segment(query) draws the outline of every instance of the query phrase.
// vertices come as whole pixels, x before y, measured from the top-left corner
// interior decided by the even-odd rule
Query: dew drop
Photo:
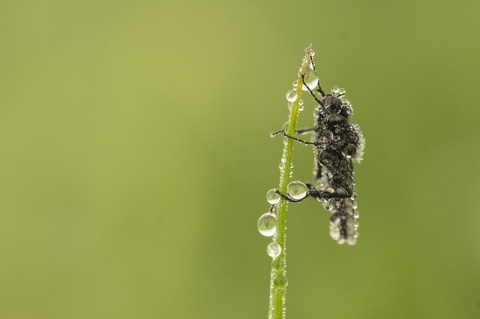
[[[331,88],[332,94],[333,92],[336,96],[338,94],[340,89],[339,88],[338,86],[334,86]]]
[[[319,81],[317,76],[313,70],[308,68],[306,71],[304,78],[305,82],[306,85],[309,87],[307,88],[305,85],[302,85],[302,90],[304,91],[308,91],[308,89],[312,90],[317,86]]]
[[[357,210],[355,210],[353,216],[355,219],[359,218],[360,214],[359,213]]]
[[[269,204],[274,205],[278,203],[280,199],[280,195],[277,193],[276,189],[271,189],[267,192],[266,197]],[[280,169],[282,169],[281,167]]]
[[[302,182],[298,181],[294,181],[294,182],[289,183],[287,187],[287,192],[290,197],[296,200],[300,200],[305,198],[307,194],[308,190],[307,186]]]
[[[352,246],[356,244],[356,238],[352,237],[349,237],[347,240],[347,244],[351,245]]]
[[[288,102],[293,102],[297,99],[297,95],[296,91],[292,90],[289,90],[286,94],[286,98]]]
[[[343,88],[339,88],[338,90],[338,94],[341,95],[345,95],[346,94],[346,90]]]
[[[339,240],[340,238],[340,233],[338,229],[336,228],[335,228],[331,230],[330,233],[331,238],[335,240]]]
[[[327,139],[333,139],[333,135],[332,131],[328,130],[326,130],[325,129],[324,134]]]
[[[267,253],[270,257],[275,258],[279,256],[282,250],[281,246],[277,243],[275,242],[271,242],[267,247]]]
[[[288,280],[285,276],[281,275],[279,275],[274,278],[274,283],[273,283],[275,288],[277,289],[281,289],[282,290],[286,288],[288,284]]]
[[[260,217],[257,224],[258,230],[263,236],[269,237],[273,236],[276,232],[276,226],[277,222],[276,217],[273,213],[269,212],[267,212]]]
[[[303,99],[301,99],[299,100],[298,111],[303,111],[304,109],[304,104]]]
[[[285,267],[284,263],[279,259],[275,259],[273,260],[271,265],[274,270],[278,271],[282,271]]]

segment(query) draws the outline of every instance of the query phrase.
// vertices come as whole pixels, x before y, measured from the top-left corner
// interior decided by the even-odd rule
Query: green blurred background
[[[270,259],[264,250],[269,241],[256,231],[257,218],[269,208],[264,193],[278,184],[278,165],[282,149],[282,138],[269,139],[269,131],[280,129],[287,118],[285,94],[294,80],[306,46],[312,41],[322,85],[345,87],[355,112],[352,120],[360,125],[366,138],[365,160],[356,170],[361,235],[356,247],[339,246],[328,236],[328,214],[313,199],[290,207],[288,215],[288,286],[287,318],[480,318],[480,255],[479,148],[480,0],[445,1],[350,1],[4,1],[0,3],[0,319],[74,318],[267,318]],[[313,164],[311,149],[296,145],[294,179],[311,180]],[[305,110],[300,116],[299,126],[310,126],[314,102],[305,97]]]

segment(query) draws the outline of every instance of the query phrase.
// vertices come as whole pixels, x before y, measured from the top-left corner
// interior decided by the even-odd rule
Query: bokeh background
[[[366,138],[365,160],[356,170],[361,235],[355,247],[337,245],[328,235],[328,214],[313,199],[290,207],[288,214],[288,286],[287,318],[480,318],[480,147],[479,143],[480,5],[479,0],[441,1],[416,0],[394,1],[218,1],[15,1],[0,1],[0,319],[114,318],[265,318],[267,314],[270,258],[266,254],[267,239],[256,231],[257,218],[269,208],[264,193],[278,184],[282,139],[269,139],[269,131],[280,129],[287,118],[285,92],[291,88],[307,44],[313,43],[322,85],[345,87],[355,112],[352,120],[360,125]],[[311,180],[313,164],[311,149],[298,145],[294,154],[294,179]],[[299,126],[311,126],[314,103],[307,96]]]

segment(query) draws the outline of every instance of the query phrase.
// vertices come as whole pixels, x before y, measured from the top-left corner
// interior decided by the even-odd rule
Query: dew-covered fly
[[[310,71],[302,77],[304,89],[306,89],[318,104],[314,114],[314,127],[310,128],[297,130],[298,134],[313,133],[313,139],[309,142],[289,135],[283,130],[271,133],[272,136],[282,134],[286,137],[301,143],[314,146],[315,160],[314,183],[306,183],[306,193],[304,197],[295,196],[291,191],[287,190],[287,194],[280,194],[277,189],[278,195],[292,202],[299,202],[310,196],[323,203],[324,207],[331,213],[330,222],[330,236],[341,244],[346,242],[351,245],[355,244],[357,237],[358,219],[354,178],[354,162],[360,162],[364,151],[365,141],[358,125],[350,123],[349,119],[353,111],[351,103],[345,97],[346,90],[333,86],[330,93],[325,93],[320,85],[313,60],[311,55]],[[314,88],[320,94],[320,98],[312,91]],[[314,81],[308,79],[313,74]]]

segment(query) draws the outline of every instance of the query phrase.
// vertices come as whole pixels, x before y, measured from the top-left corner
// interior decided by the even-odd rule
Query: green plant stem
[[[286,215],[288,202],[282,197],[276,207],[277,225],[277,232],[273,240],[283,248],[281,254],[277,257],[277,261],[284,265],[283,270],[279,271],[272,267],[271,271],[270,290],[269,319],[280,319],[285,318],[286,289],[277,289],[275,286],[275,280],[278,276],[282,276],[286,277]],[[302,86],[303,86],[302,77],[306,72],[312,50],[310,44],[306,51],[298,76],[296,89],[297,97],[292,106],[289,116],[289,123],[287,133],[290,137],[295,135],[297,119],[299,111],[299,101],[301,100]],[[279,189],[282,194],[287,194],[287,186],[290,181],[293,147],[293,140],[285,137],[286,142],[283,150],[284,168],[281,172],[280,176]]]

